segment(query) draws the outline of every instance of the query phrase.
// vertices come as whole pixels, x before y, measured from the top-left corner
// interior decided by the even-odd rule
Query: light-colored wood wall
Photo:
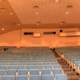
[[[0,46],[14,46],[21,47],[19,46],[32,47],[48,47],[52,48],[57,47],[63,47],[76,46],[80,46],[80,37],[79,36],[75,37],[61,37],[57,35],[58,34],[58,30],[59,29],[53,29],[55,30],[51,29],[23,29],[21,30],[17,30],[13,31],[3,34],[0,35]],[[25,31],[29,32],[30,31],[31,32],[32,31],[36,33],[40,33],[42,34],[39,36],[34,36],[24,35],[23,32]],[[43,35],[42,32],[44,32],[45,31],[56,31],[57,33],[56,35]]]

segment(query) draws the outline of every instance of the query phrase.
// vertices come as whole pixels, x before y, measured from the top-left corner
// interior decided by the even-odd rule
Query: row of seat
[[[59,75],[55,76],[56,77],[52,76],[29,76],[31,77],[23,76],[3,76],[1,77],[0,75],[0,80],[68,80],[66,77]]]
[[[22,48],[20,49],[13,48],[9,49],[6,51],[0,54],[0,78],[3,78],[0,80],[67,80],[67,76],[64,73],[61,67],[58,63],[54,55],[50,49],[46,48],[36,48],[38,49],[32,48]]]

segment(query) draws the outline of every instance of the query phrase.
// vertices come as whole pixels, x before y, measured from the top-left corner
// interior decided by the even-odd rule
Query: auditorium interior
[[[0,80],[80,80],[80,1],[78,0],[0,0]]]

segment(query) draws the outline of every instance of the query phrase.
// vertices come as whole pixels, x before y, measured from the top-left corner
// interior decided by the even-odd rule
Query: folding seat
[[[24,67],[25,66],[19,66],[17,70],[20,76],[21,75],[26,75],[26,71]]]
[[[7,71],[3,70],[5,71],[0,71],[0,75],[2,76],[3,75],[7,75]]]
[[[51,75],[51,71],[49,70],[42,70],[41,73],[42,71],[42,75]]]
[[[38,76],[31,76],[29,80],[41,80],[40,76],[36,75]]]
[[[47,69],[48,70],[52,69],[51,65],[47,65],[42,67],[44,68],[42,69]]]
[[[40,78],[40,80],[55,80],[51,77],[53,76],[47,75],[42,75]]]
[[[66,75],[56,74],[58,75],[55,75],[54,79],[57,80],[68,80]]]
[[[20,76],[15,79],[17,80],[28,80],[26,76]]]
[[[19,75],[26,75],[27,71],[25,70],[18,70]]]
[[[38,66],[34,65],[30,65],[26,68],[30,70],[37,69],[38,69]]]
[[[16,75],[16,70],[8,70],[7,73],[7,75]]]
[[[53,72],[55,74],[63,74],[63,71],[58,69],[54,69]]]
[[[58,64],[54,64],[53,67],[53,69],[60,69],[61,71],[61,66]]]
[[[79,59],[77,62],[77,60],[73,62],[77,65],[79,65],[80,63]]]
[[[0,65],[0,70],[6,70],[7,68],[8,67],[4,65]]]
[[[15,80],[15,76],[2,76],[1,75],[0,80]]]
[[[6,68],[11,69],[17,70],[17,66],[12,64],[11,64]]]
[[[34,70],[30,71],[31,75],[34,76],[34,75],[37,76],[39,75],[39,70]]]

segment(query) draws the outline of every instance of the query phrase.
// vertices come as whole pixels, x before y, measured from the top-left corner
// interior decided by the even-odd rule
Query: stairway
[[[61,58],[56,52],[57,51],[54,51],[55,57],[56,57],[58,62],[61,66],[65,74],[67,75],[68,79],[69,80],[80,80],[79,77],[80,79],[80,75],[75,72],[69,65],[66,60],[63,59],[65,58]]]

